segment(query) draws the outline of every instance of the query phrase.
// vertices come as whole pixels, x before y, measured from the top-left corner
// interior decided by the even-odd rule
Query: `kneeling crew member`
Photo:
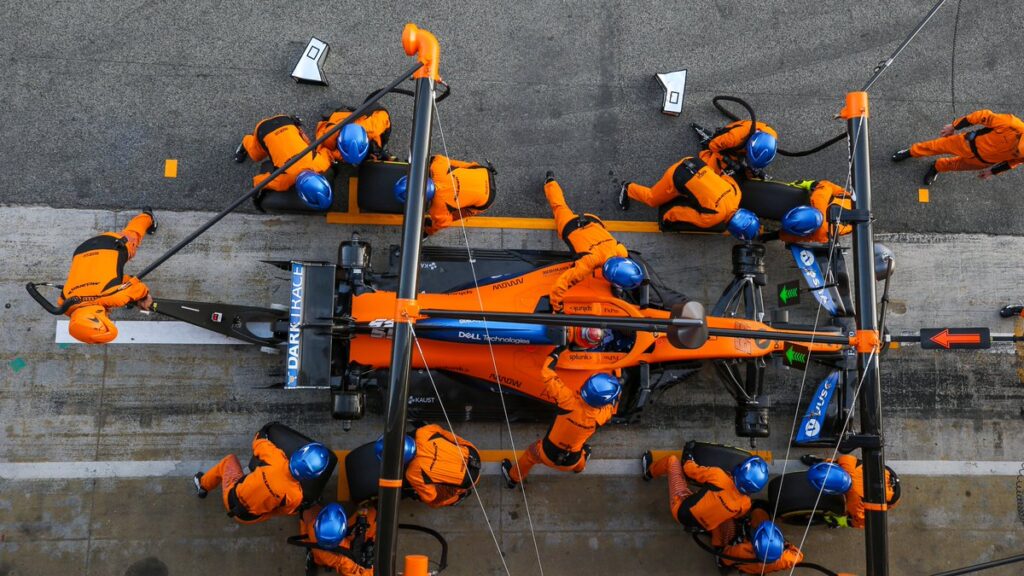
[[[367,157],[375,161],[388,160],[387,147],[391,130],[390,115],[386,108],[376,105],[342,129],[334,138],[329,138],[320,145],[320,149],[327,153],[334,161],[358,165]],[[316,139],[320,138],[335,126],[349,117],[355,109],[345,106],[322,116],[322,120],[316,126]]]
[[[404,493],[435,509],[457,504],[472,493],[479,480],[481,468],[481,460],[479,452],[473,444],[435,424],[419,427],[415,432],[415,438],[406,435],[403,455],[405,487]],[[376,441],[375,450],[378,460],[382,460],[384,444],[383,436]]]
[[[839,526],[849,526],[854,528],[863,529],[865,525],[864,484],[862,461],[851,455],[842,455],[834,462],[849,475],[849,481],[835,479],[836,475],[828,473],[830,461],[810,454],[801,457],[801,462],[812,467],[808,472],[808,479],[814,487],[828,493],[845,493],[846,518],[834,519]],[[885,492],[886,508],[891,509],[896,506],[901,495],[899,476],[887,466],[885,472]],[[841,485],[837,490],[834,486]]]
[[[435,194],[429,204],[425,230],[427,235],[432,235],[462,219],[481,214],[492,205],[496,198],[496,191],[493,178],[494,170],[492,166],[450,159],[442,155],[436,155],[430,162],[430,177],[435,187]]]
[[[649,480],[655,477],[668,476],[670,509],[674,518],[688,531],[713,531],[725,522],[745,517],[752,505],[750,495],[759,492],[768,483],[768,464],[758,456],[753,456],[736,466],[731,475],[719,468],[699,466],[688,454],[683,465],[677,455],[671,455],[654,462],[649,450],[642,457],[643,479]],[[705,485],[695,490],[690,489],[687,479]]]
[[[938,174],[951,171],[981,170],[977,177],[986,180],[997,174],[1011,170],[1024,163],[1024,121],[1011,114],[997,114],[990,110],[984,109],[970,113],[944,126],[940,132],[940,138],[914,144],[893,154],[892,160],[898,162],[913,157],[924,157],[947,154],[954,157],[935,160],[922,181],[926,186],[934,182]],[[984,128],[956,135],[956,130],[964,129],[973,125],[980,125]]]
[[[794,207],[785,214],[781,222],[780,240],[787,243],[805,242],[820,243],[828,243],[831,239],[831,235],[840,236],[850,234],[853,226],[849,224],[840,224],[837,229],[834,223],[828,221],[829,213],[832,206],[838,206],[842,212],[850,212],[853,208],[852,196],[843,188],[827,180],[814,181],[806,180],[791,183],[793,186],[807,190],[809,194],[809,205]]]
[[[374,543],[377,529],[376,509],[372,507],[361,507],[352,518],[348,518],[342,506],[337,503],[332,503],[321,508],[315,507],[303,512],[299,522],[300,535],[289,538],[289,543],[307,547],[307,572],[317,566],[328,568],[344,576],[369,576],[373,575],[374,553]]]
[[[578,392],[565,385],[555,370],[561,349],[556,349],[549,357],[541,372],[546,386],[540,397],[557,405],[561,412],[556,418],[544,438],[530,445],[515,464],[506,458],[502,463],[502,472],[508,487],[513,488],[525,479],[534,465],[541,463],[556,470],[579,473],[583,471],[591,451],[586,441],[596,432],[597,428],[607,423],[614,414],[621,391],[621,385],[616,377],[605,373],[594,374],[586,381]]]
[[[730,544],[720,548],[720,562],[722,566],[734,568],[744,574],[764,574],[791,569],[803,561],[804,555],[797,547],[786,541],[781,531],[770,519],[769,513],[760,507],[755,507],[749,517],[749,524],[746,528],[748,537],[739,542]]]
[[[563,312],[563,301],[565,293],[575,285],[592,276],[596,269],[601,268],[603,276],[610,283],[626,290],[630,290],[639,287],[645,279],[644,271],[636,262],[629,258],[627,249],[608,232],[599,218],[591,214],[577,215],[567,206],[562,189],[555,180],[552,172],[548,172],[544,192],[553,213],[558,234],[573,252],[575,260],[572,266],[558,278],[550,294],[550,304],[554,313]]]
[[[737,182],[729,175],[718,173],[699,158],[687,157],[669,167],[660,180],[651,187],[629,182],[622,183],[618,197],[619,205],[624,210],[629,210],[631,198],[657,209],[669,205],[661,216],[662,221],[672,226],[703,230],[724,229],[739,209],[741,192]]]
[[[772,127],[762,122],[757,122],[755,127],[749,120],[735,121],[716,131],[712,138],[705,143],[707,148],[711,153],[728,158],[729,163],[742,165],[755,173],[760,173],[774,160],[777,152],[777,142],[778,134]]]
[[[107,232],[83,242],[75,249],[68,275],[58,301],[58,307],[70,298],[78,298],[80,302],[71,306],[65,313],[70,317],[69,328],[70,335],[81,342],[92,344],[105,344],[117,337],[117,328],[107,315],[108,310],[136,303],[144,310],[148,310],[152,302],[147,286],[137,278],[124,274],[124,265],[134,257],[144,235],[155,232],[157,225],[150,209],[145,209],[143,213],[133,218],[121,232]]]
[[[253,186],[257,186],[267,179],[270,174],[307,147],[311,142],[302,128],[300,120],[292,116],[280,115],[262,120],[251,134],[244,136],[235,154],[235,160],[243,163],[247,157],[255,162],[262,162],[261,173],[253,177]],[[308,152],[264,188],[275,191],[286,192],[294,187],[299,196],[308,206],[317,210],[327,210],[333,201],[333,194],[328,180],[324,175],[332,166],[332,157],[322,149]],[[259,202],[260,195],[255,200]]]
[[[222,489],[223,504],[230,517],[243,524],[262,522],[276,516],[295,514],[303,501],[303,492],[300,481],[318,478],[329,465],[329,451],[323,444],[312,442],[298,449],[289,457],[269,440],[258,436],[252,442],[253,455],[260,463],[248,474],[243,474],[240,462],[234,454],[228,455],[206,473],[199,472],[194,475],[193,482],[198,498],[205,498],[208,492],[219,485]]]

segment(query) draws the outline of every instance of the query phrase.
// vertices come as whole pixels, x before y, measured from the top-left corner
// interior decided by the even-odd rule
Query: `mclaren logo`
[[[496,283],[492,285],[492,290],[500,290],[523,284],[526,281],[523,277],[513,279]]]

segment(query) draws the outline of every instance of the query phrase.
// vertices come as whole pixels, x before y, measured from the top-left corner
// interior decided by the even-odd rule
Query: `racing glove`
[[[694,460],[693,452],[696,446],[696,440],[690,440],[685,444],[682,452],[682,456],[683,460]]]
[[[548,355],[549,360],[547,365],[549,369],[554,369],[557,364],[559,358],[561,353],[566,349],[565,345],[556,348]]]

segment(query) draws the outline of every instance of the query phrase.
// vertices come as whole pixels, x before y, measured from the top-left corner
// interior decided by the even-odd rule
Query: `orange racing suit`
[[[650,188],[633,183],[629,184],[627,190],[629,197],[652,207],[662,207],[668,204],[661,215],[662,221],[670,223],[678,223],[699,229],[711,229],[725,226],[739,207],[741,195],[739,186],[731,176],[721,173],[698,158],[686,157],[669,167],[660,180]]]
[[[841,455],[835,462],[851,476],[852,482],[851,489],[845,494],[847,518],[849,525],[855,528],[863,529],[865,524],[864,486],[862,462],[852,455]],[[889,509],[895,508],[898,500],[898,494],[894,488],[890,471],[886,469],[885,474],[885,482],[886,486],[885,497]]]
[[[209,491],[220,485],[222,489],[223,502],[229,516],[244,524],[262,522],[274,516],[293,515],[302,503],[303,495],[301,484],[290,474],[289,459],[284,452],[267,439],[256,437],[252,444],[253,455],[260,462],[255,470],[244,476],[238,458],[232,454],[225,457],[201,477],[200,484],[203,489]]]
[[[559,235],[573,251],[576,259],[572,267],[565,271],[557,280],[550,294],[550,302],[553,312],[562,312],[564,294],[575,285],[593,275],[594,271],[600,269],[610,257],[628,257],[628,250],[608,232],[599,218],[591,214],[577,215],[567,206],[562,189],[556,181],[552,180],[545,184],[544,191],[553,213],[556,227]]]
[[[440,426],[433,424],[419,427],[415,432],[416,452],[405,471],[405,482],[415,490],[416,498],[434,509],[456,504],[470,494],[479,479],[481,461],[479,453],[473,444],[462,438],[455,436]]]
[[[707,142],[707,149],[714,153],[727,156],[740,163],[745,157],[746,153],[745,148],[748,139],[751,133],[751,123],[748,119],[733,122],[716,132],[715,136]],[[756,129],[777,138],[778,134],[772,127],[762,122],[757,122]]]
[[[134,217],[120,233],[107,232],[83,242],[75,250],[65,284],[58,299],[58,305],[62,305],[67,298],[80,297],[81,302],[69,308],[65,313],[70,317],[76,310],[88,306],[100,306],[106,309],[121,307],[145,299],[149,293],[148,287],[140,280],[123,272],[124,265],[133,258],[142,239],[154,222],[148,214],[141,214]]]
[[[725,522],[745,516],[750,509],[752,502],[748,496],[738,491],[731,476],[722,469],[713,467],[704,467],[689,459],[682,465],[677,455],[671,455],[660,459],[652,464],[649,471],[653,477],[668,476],[669,484],[670,510],[673,516],[679,523],[689,530],[702,530],[713,531]],[[688,485],[687,478],[705,486],[692,490]]]
[[[724,546],[719,550],[723,555],[720,562],[725,566],[730,566],[746,574],[765,574],[785,570],[789,570],[804,560],[804,554],[795,546],[786,541],[782,555],[777,561],[763,566],[757,559],[752,542],[748,539],[741,542]],[[749,531],[752,535],[760,524],[769,519],[769,514],[761,508],[755,508],[750,515]],[[743,560],[738,561],[730,558],[738,558]]]
[[[790,184],[808,190],[809,194],[809,205],[822,213],[824,220],[821,226],[810,235],[801,237],[793,235],[780,231],[779,237],[783,242],[790,243],[804,242],[825,243],[830,241],[829,232],[830,228],[829,215],[829,208],[834,205],[841,207],[844,212],[850,212],[853,208],[852,196],[843,188],[827,180],[813,181],[806,180]],[[839,224],[837,236],[850,234],[853,228],[851,224]]]
[[[298,118],[291,116],[280,115],[262,120],[256,127],[253,134],[244,136],[242,143],[250,159],[256,162],[267,160],[261,167],[262,172],[253,177],[253,186],[259,185],[275,170],[304,149],[311,143],[304,131]],[[293,187],[296,177],[302,172],[308,169],[321,175],[331,168],[332,163],[331,156],[321,148],[308,153],[267,185],[266,189],[277,191],[287,191]]]
[[[361,126],[366,130],[370,145],[368,156],[378,160],[385,154],[391,130],[390,113],[383,107],[378,105],[374,107],[351,123]],[[354,109],[349,107],[337,109],[328,115],[324,115],[322,120],[316,126],[316,139],[320,138],[332,128],[350,116]],[[337,145],[337,134],[320,144],[319,149],[325,152],[336,162],[344,162]]]
[[[442,155],[432,157],[430,168],[430,176],[435,186],[435,194],[430,205],[425,230],[427,235],[432,235],[459,220],[480,214],[490,207],[496,197],[493,176],[493,168],[475,163],[450,159]]]
[[[553,469],[578,473],[584,470],[590,449],[585,443],[597,430],[611,419],[616,409],[615,404],[598,408],[592,407],[583,400],[579,392],[566,386],[555,371],[557,357],[553,357],[543,366],[542,375],[546,386],[540,397],[556,404],[560,411],[544,438],[530,445],[510,470],[510,477],[515,482],[522,482],[534,465],[541,463]]]
[[[952,124],[955,130],[963,129],[973,125],[980,125],[984,127],[971,132],[956,134],[914,144],[909,148],[911,157],[921,157],[948,154],[953,158],[940,158],[936,160],[935,167],[938,172],[977,170],[991,167],[994,175],[1015,168],[1024,161],[1024,121],[1011,114],[997,114],[984,108],[955,120]]]

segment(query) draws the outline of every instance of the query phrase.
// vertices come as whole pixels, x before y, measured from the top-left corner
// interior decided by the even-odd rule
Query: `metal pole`
[[[932,575],[934,576],[959,576],[1006,565],[1018,562],[1024,562],[1024,554],[1019,554],[1014,556],[984,563],[965,567]]]
[[[426,57],[432,60],[416,77],[411,153],[408,177],[408,193],[405,205],[400,270],[388,387],[383,454],[379,486],[377,552],[375,574],[382,576],[396,576],[398,567],[397,548],[399,506],[403,481],[403,449],[407,414],[408,380],[412,348],[412,331],[403,310],[404,305],[414,305],[417,293],[429,151],[432,122],[434,81],[437,76],[438,49],[436,40],[430,32],[420,31],[410,23],[403,33],[403,44],[408,55],[419,52],[421,63]]]
[[[861,379],[860,406],[861,435],[871,440],[862,444],[863,478],[864,483],[866,568],[868,576],[883,576],[888,574],[888,553],[887,520],[885,492],[884,443],[882,436],[881,386],[878,363],[878,350],[860,349],[858,353],[858,372]],[[846,105],[841,114],[846,120],[851,146],[855,208],[865,217],[856,222],[853,232],[856,310],[856,326],[858,331],[877,332],[876,292],[874,270],[874,240],[870,215],[872,206],[869,162],[868,97],[867,92],[849,92],[846,98]]]
[[[866,92],[870,89],[877,80],[888,68],[905,48],[911,43],[916,36],[927,24],[947,0],[939,0],[915,29],[887,59],[882,61],[877,65],[871,78],[865,84],[861,91]]]
[[[344,120],[333,127],[303,150],[291,158],[258,185],[242,196],[237,199],[231,204],[158,258],[139,273],[136,278],[142,279],[167,260],[245,202],[261,191],[275,178],[325,141],[335,135],[346,125],[352,122],[366,111],[385,95],[419,70],[424,66],[418,63],[375,94],[355,110]]]

